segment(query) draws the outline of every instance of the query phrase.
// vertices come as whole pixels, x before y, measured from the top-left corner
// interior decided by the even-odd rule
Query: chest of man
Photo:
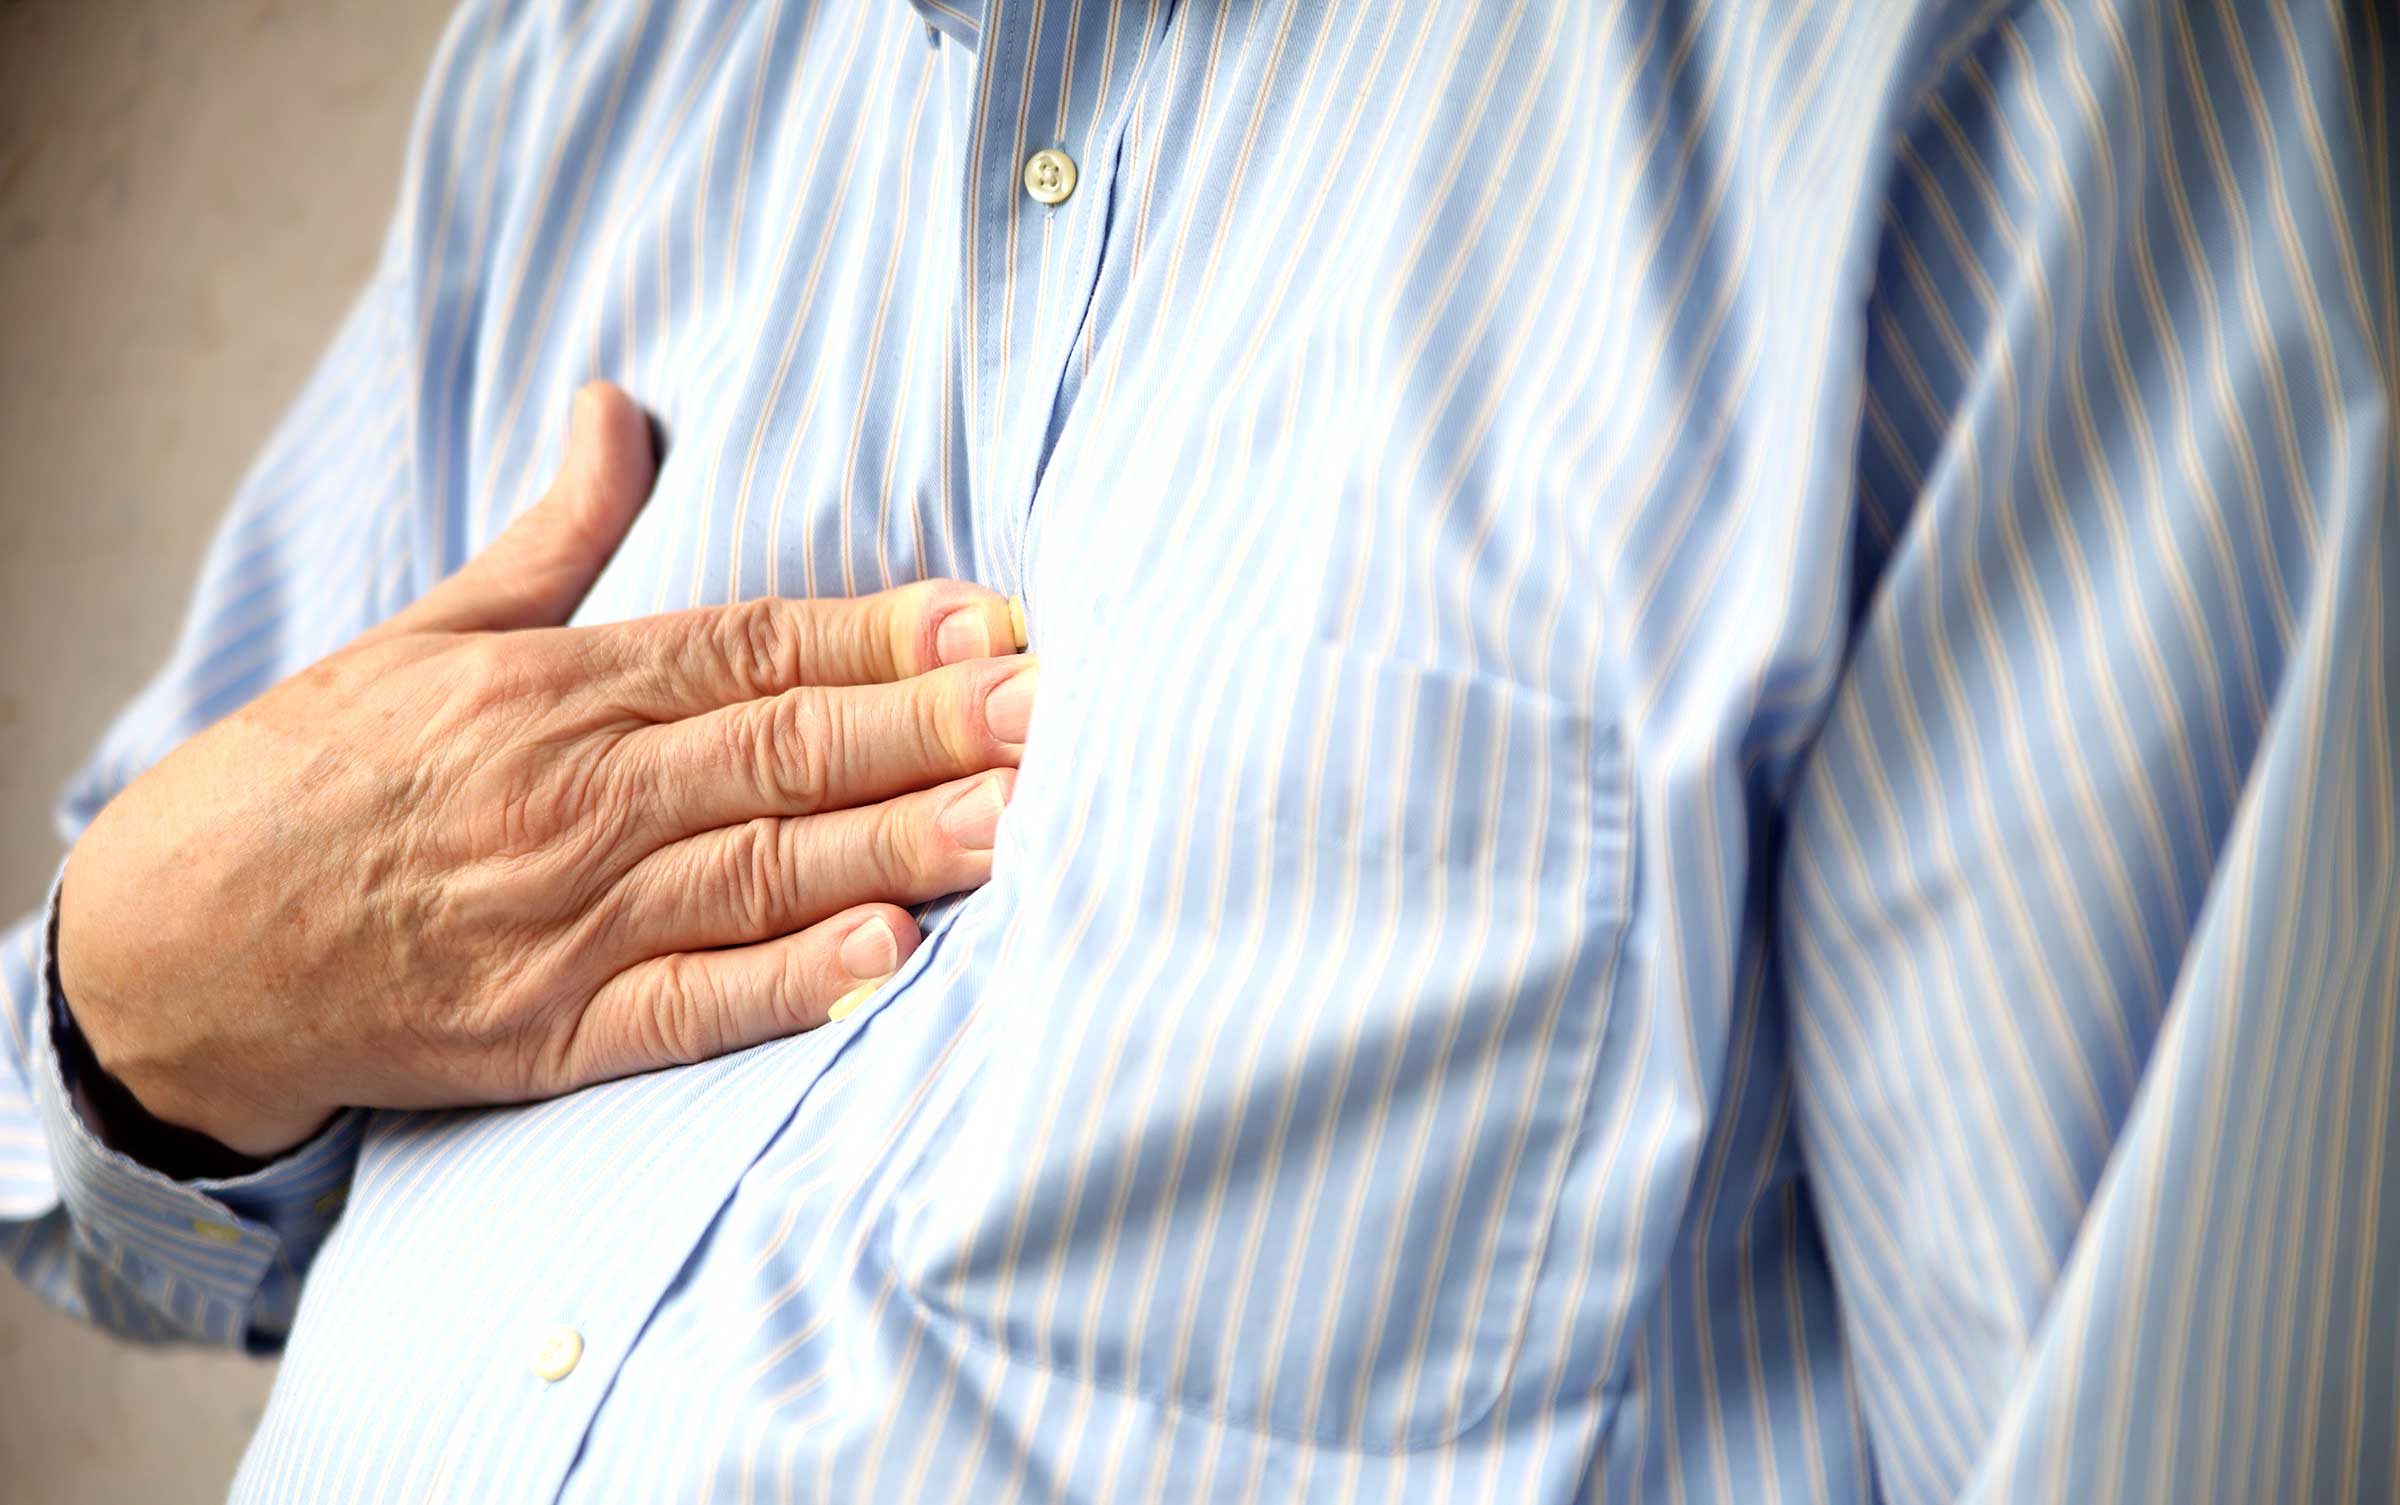
[[[654,499],[580,618],[598,621],[764,594],[850,594],[929,575],[967,576],[1025,599],[1044,691],[990,887],[943,911],[904,973],[844,1024],[736,1058],[507,1113],[381,1121],[308,1301],[397,1356],[390,1400],[460,1420],[357,1468],[428,1479],[512,1429],[528,1477],[573,1458],[600,1398],[519,1415],[530,1380],[491,1354],[563,1323],[626,1394],[677,1395],[662,1333],[731,1323],[727,1396],[793,1391],[906,1327],[1001,1365],[1292,1442],[1394,1449],[1449,1439],[1493,1408],[1527,1334],[1541,1253],[1609,1055],[1609,1006],[1631,883],[1628,774],[1608,684],[1596,556],[1671,550],[1639,500],[1698,495],[1726,439],[1677,423],[1726,351],[1677,370],[1673,309],[1622,292],[1658,278],[1665,213],[1599,160],[1656,141],[1659,102],[1582,70],[1592,22],[1574,7],[1012,6],[966,46],[889,0],[861,4],[598,9],[564,49],[479,59],[459,139],[417,186],[420,553],[447,564],[489,538],[555,463],[554,396],[595,375],[621,383],[659,419],[665,454]],[[383,1299],[398,1248],[451,1277],[402,1305]],[[288,1363],[305,1374],[317,1349],[305,1314]]]

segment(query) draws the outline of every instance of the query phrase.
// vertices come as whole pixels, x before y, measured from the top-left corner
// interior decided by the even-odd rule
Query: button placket
[[[1055,148],[1046,148],[1032,154],[1027,160],[1022,177],[1028,195],[1046,207],[1061,204],[1072,195],[1077,184],[1078,170],[1072,158],[1065,151]]]
[[[1117,37],[1112,48],[1095,35],[1085,47],[1063,47],[1057,37],[1031,35],[1044,24],[1043,13],[1003,0],[986,6],[976,107],[985,130],[968,132],[980,149],[968,166],[971,222],[977,225],[966,258],[975,317],[964,336],[974,342],[963,354],[971,371],[969,423],[979,522],[995,546],[983,560],[996,586],[1024,592],[1030,529],[1050,445],[1072,401],[1071,364],[1108,252],[1111,179],[1140,81],[1176,7],[1162,7],[1149,19],[1147,36]],[[1073,77],[1026,59],[1030,50],[1042,59],[1073,57]],[[993,402],[987,382],[1001,384],[1002,398]],[[1077,24],[1100,25],[1079,11]]]

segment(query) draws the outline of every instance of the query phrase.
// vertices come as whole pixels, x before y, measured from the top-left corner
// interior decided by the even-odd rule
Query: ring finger
[[[600,923],[624,951],[643,956],[751,943],[794,932],[860,903],[916,904],[979,886],[989,878],[997,824],[1014,786],[1015,770],[1001,769],[873,804],[802,817],[763,817],[689,837],[666,846],[632,867],[604,899]]]

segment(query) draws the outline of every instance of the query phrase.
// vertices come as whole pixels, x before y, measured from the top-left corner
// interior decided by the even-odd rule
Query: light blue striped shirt
[[[2393,1092],[2400,1020],[2399,625],[2398,14],[2329,0],[1461,0],[1341,5],[1289,0],[472,0],[434,66],[381,269],[232,508],[172,664],[117,724],[64,805],[67,835],[168,746],[410,600],[493,535],[556,466],[570,389],[603,375],[657,413],[668,443],[657,494],[582,619],[961,575],[1025,597],[1046,681],[990,886],[927,917],[928,944],[854,1017],[738,1056],[498,1112],[364,1113],[251,1179],[176,1186],[96,1144],[61,1087],[39,919],[9,938],[0,1105],[0,1249],[49,1298],[132,1335],[289,1346],[235,1494],[245,1500],[2361,1501],[2400,1498],[2400,1195]],[[1053,147],[1080,169],[1063,203],[1036,203],[1022,167]]]

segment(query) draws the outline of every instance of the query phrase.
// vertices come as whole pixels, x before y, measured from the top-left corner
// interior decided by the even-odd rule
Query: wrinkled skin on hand
[[[256,1157],[296,1145],[342,1106],[423,1107],[534,1100],[610,1077],[701,1059],[820,1024],[843,997],[888,977],[921,939],[904,906],[982,884],[1030,716],[1038,667],[1020,654],[1008,602],[962,582],[927,582],[852,600],[765,600],[583,629],[562,626],[630,527],[654,476],[647,422],[620,391],[596,384],[578,395],[568,456],[549,495],[456,574],[405,612],[192,738],[110,802],[71,852],[62,890],[58,958],[62,988],[99,1063],[155,1117]]]

